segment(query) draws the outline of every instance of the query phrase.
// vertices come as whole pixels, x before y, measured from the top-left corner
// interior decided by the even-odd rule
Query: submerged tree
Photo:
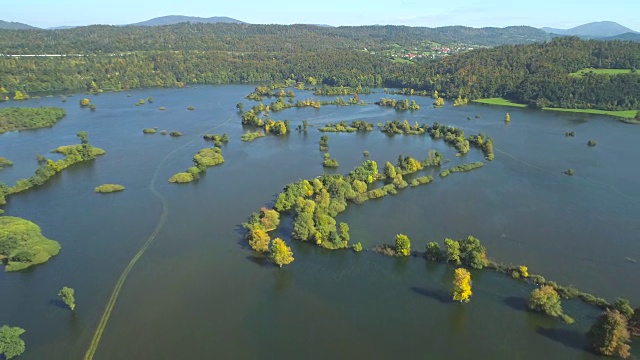
[[[247,235],[248,240],[249,244],[253,250],[260,252],[269,252],[269,246],[271,241],[270,237],[264,229],[258,228],[254,228],[249,231]]]
[[[26,331],[24,329],[17,327],[12,327],[5,325],[0,328],[0,355],[4,355],[5,359],[10,359],[16,356],[23,354],[26,348],[24,340],[19,337]]]
[[[65,286],[59,291],[58,295],[61,299],[72,311],[74,310],[76,305],[75,304],[74,289],[66,286]]]
[[[402,234],[397,234],[395,238],[395,251],[397,255],[404,256],[409,256],[411,249],[411,245],[410,240],[406,235]]]
[[[469,271],[463,268],[459,268],[455,270],[453,284],[453,300],[463,302],[469,302],[470,298],[472,294],[471,285],[471,275]]]
[[[271,252],[270,257],[274,263],[280,267],[289,264],[294,261],[293,253],[290,247],[288,247],[284,241],[279,238],[275,238],[272,243],[270,251]]]
[[[630,354],[630,347],[628,344],[630,341],[630,336],[627,327],[627,320],[619,311],[615,310],[607,309],[598,319],[596,323],[592,326],[587,335],[591,344],[595,350],[601,354],[611,356],[616,355],[626,359]]]
[[[563,311],[562,309],[560,297],[554,288],[550,286],[542,286],[541,288],[533,290],[528,301],[528,306],[530,310],[542,312],[550,316],[556,317],[562,315]]]

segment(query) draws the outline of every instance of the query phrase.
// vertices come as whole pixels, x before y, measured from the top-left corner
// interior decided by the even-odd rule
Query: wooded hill
[[[541,30],[525,26],[501,28],[474,28],[459,26],[434,28],[399,26],[324,27],[313,25],[265,25],[218,23],[213,24],[195,23],[182,23],[151,28],[135,26],[109,26],[99,25],[60,30],[36,30],[22,31],[0,30],[0,54],[78,54],[117,53],[135,51],[152,51],[183,50],[251,52],[261,51],[292,52],[337,49],[365,49],[374,50],[387,49],[396,44],[412,48],[429,41],[445,44],[465,44],[483,46],[528,43],[547,40],[551,36]]]

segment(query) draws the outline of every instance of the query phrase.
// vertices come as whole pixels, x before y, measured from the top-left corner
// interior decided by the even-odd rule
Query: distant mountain
[[[0,21],[0,29],[18,30],[29,29],[39,29],[37,28],[23,23],[15,22],[9,22],[1,20]]]
[[[230,23],[241,24],[245,23],[239,20],[227,17],[214,17],[206,18],[186,16],[174,15],[167,16],[159,17],[145,21],[137,23],[130,24],[127,26],[156,26],[169,25],[181,23]]]
[[[547,33],[554,34],[564,35],[566,33],[567,29],[563,29],[547,27],[542,27],[541,30]]]
[[[626,33],[614,36],[603,38],[603,40],[616,40],[627,41],[640,42],[640,33],[632,32],[628,32],[630,33]]]
[[[594,22],[582,25],[569,29],[559,29],[547,27],[540,29],[548,33],[563,35],[596,38],[603,38],[615,36],[627,33],[636,33],[633,30],[611,21],[604,21],[600,22]]]
[[[46,29],[48,30],[59,30],[72,29],[78,27],[76,26],[58,26],[56,27],[52,27]]]

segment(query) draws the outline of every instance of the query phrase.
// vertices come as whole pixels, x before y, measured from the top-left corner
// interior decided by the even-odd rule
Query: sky
[[[342,0],[297,0],[245,0],[239,1],[217,0],[48,0],[31,0],[26,1],[10,1],[10,5],[0,6],[0,20],[21,22],[38,27],[75,26],[98,24],[120,25],[138,22],[165,15],[181,15],[205,17],[226,16],[250,23],[265,24],[291,24],[295,23],[339,25],[364,25],[385,24],[433,27],[453,25],[463,25],[472,27],[526,25],[537,27],[569,28],[594,21],[613,21],[640,32],[640,0],[537,0],[533,1],[511,0],[488,0],[484,1],[468,0],[431,1],[427,0]]]

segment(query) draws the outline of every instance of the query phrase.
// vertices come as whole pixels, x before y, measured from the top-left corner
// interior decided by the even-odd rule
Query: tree
[[[24,329],[17,327],[12,327],[5,325],[0,328],[0,355],[4,355],[5,359],[10,359],[14,357],[22,354],[25,350],[25,342],[20,337],[25,331]]]
[[[87,144],[88,142],[88,135],[86,131],[81,131],[77,133],[77,137],[81,140],[81,144]]]
[[[90,102],[90,100],[88,98],[84,98],[80,100],[79,103],[81,107],[85,107],[89,106]]]
[[[346,244],[349,242],[350,238],[349,229],[350,231],[348,224],[343,222],[341,222],[340,224],[339,222],[339,227],[340,237],[343,243]]]
[[[506,113],[505,118],[505,122],[508,123],[511,121],[511,118],[509,113]]]
[[[622,314],[627,320],[631,319],[634,315],[634,311],[632,307],[631,308],[630,303],[628,299],[621,298],[617,298],[613,304],[613,308]]]
[[[453,284],[453,300],[463,302],[469,302],[470,298],[472,294],[471,285],[471,276],[470,272],[463,268],[459,268],[455,270]]]
[[[242,102],[240,102],[236,104],[236,108],[237,108],[239,112],[243,112],[244,106]]]
[[[480,244],[480,240],[472,236],[468,236],[467,238],[460,241],[460,258],[464,264],[473,268],[481,269],[487,265],[486,254],[486,248]]]
[[[528,306],[530,310],[542,312],[550,316],[556,317],[563,314],[560,297],[553,287],[545,285],[538,289],[533,290],[528,301]]]
[[[21,91],[17,90],[16,92],[15,90],[15,94],[13,98],[15,100],[24,100],[29,98],[28,96],[23,94]]]
[[[459,242],[451,239],[446,238],[444,241],[446,252],[446,260],[449,262],[453,262],[457,264],[461,264],[460,257],[460,246]]]
[[[275,238],[272,243],[270,251],[270,257],[273,262],[280,267],[289,264],[294,261],[293,254],[291,248],[287,246],[283,240],[279,238]]]
[[[436,242],[430,242],[426,245],[426,249],[425,256],[428,260],[433,261],[440,261],[442,258],[442,252],[438,243]]]
[[[607,309],[598,319],[587,334],[589,341],[595,350],[601,354],[611,356],[616,355],[626,359],[630,354],[630,347],[628,344],[630,341],[630,336],[627,327],[627,320],[619,311],[615,310]]]
[[[75,308],[75,306],[74,289],[65,286],[59,291],[58,295],[65,304],[73,311]]]
[[[410,240],[406,235],[402,234],[397,234],[395,238],[395,251],[397,255],[404,256],[409,256],[410,252],[411,245]]]
[[[384,173],[385,177],[389,180],[393,180],[395,178],[396,174],[396,170],[394,166],[390,162],[386,162],[385,165],[384,169]]]
[[[258,228],[254,228],[249,231],[247,235],[248,240],[249,244],[253,250],[260,252],[268,252],[271,239],[265,230]]]

